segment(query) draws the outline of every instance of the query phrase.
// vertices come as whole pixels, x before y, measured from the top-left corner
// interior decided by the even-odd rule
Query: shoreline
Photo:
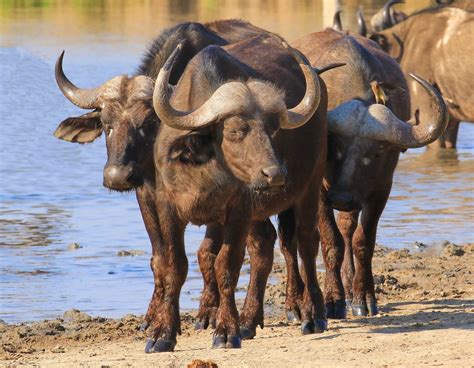
[[[140,366],[181,367],[191,363],[193,359],[210,360],[220,367],[313,366],[318,363],[327,366],[396,366],[419,365],[472,366],[474,362],[471,357],[474,345],[474,244],[456,245],[448,242],[438,247],[421,247],[416,253],[407,249],[395,250],[377,246],[374,258],[374,277],[380,312],[379,316],[363,318],[350,317],[344,321],[329,320],[329,330],[322,334],[301,336],[298,325],[289,324],[284,316],[285,284],[285,268],[280,257],[276,257],[272,276],[280,281],[276,284],[267,286],[265,302],[265,329],[257,329],[257,336],[252,340],[242,342],[242,349],[211,349],[211,330],[193,331],[195,312],[181,314],[182,334],[173,353],[144,354],[146,333],[138,331],[143,316],[127,315],[119,319],[92,317],[77,310],[68,311],[56,319],[31,323],[11,324],[0,323],[0,366],[12,367],[21,366],[108,366],[113,367]],[[322,286],[324,276],[322,272],[318,277]]]

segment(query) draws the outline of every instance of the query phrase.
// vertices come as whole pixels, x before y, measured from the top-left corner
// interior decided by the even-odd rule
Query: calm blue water
[[[52,133],[63,118],[84,113],[63,97],[56,86],[53,74],[54,59],[63,48],[67,49],[64,65],[67,74],[78,86],[89,87],[95,86],[117,75],[133,73],[145,44],[126,41],[124,35],[102,34],[99,40],[110,40],[111,46],[103,47],[96,41],[91,43],[88,37],[66,45],[53,37],[45,43],[22,40],[22,32],[7,35],[7,44],[14,46],[0,48],[0,261],[0,318],[10,322],[54,317],[71,308],[78,308],[90,314],[115,317],[130,313],[145,313],[154,282],[149,267],[150,247],[134,194],[111,193],[102,186],[102,170],[106,155],[103,138],[89,145],[77,145],[55,139]],[[447,239],[454,242],[473,242],[474,125],[463,124],[460,131],[459,149],[442,157],[433,157],[422,149],[408,152],[402,156],[389,203],[379,226],[378,242],[393,247],[410,247],[414,241],[433,243]],[[196,308],[202,285],[195,255],[205,229],[189,226],[186,233],[186,240],[190,269],[182,294],[181,307],[185,309]],[[142,250],[144,255],[133,257],[117,257],[117,251],[126,249]],[[66,248],[72,242],[78,242],[83,248],[71,251]],[[243,277],[240,284],[245,284],[247,280]]]

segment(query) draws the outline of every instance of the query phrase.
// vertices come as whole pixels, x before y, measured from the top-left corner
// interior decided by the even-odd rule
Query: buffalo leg
[[[456,148],[457,139],[460,122],[460,120],[451,116],[450,117],[449,121],[445,131],[435,142],[431,143],[428,147],[432,149],[442,149],[444,148],[448,149],[452,149]]]
[[[145,185],[136,189],[136,194],[137,198],[144,223],[146,229],[152,245],[152,250],[158,246],[160,236],[159,234],[158,217],[155,204],[154,193],[154,188]],[[161,302],[163,298],[161,289],[156,286],[156,283],[149,306],[144,318],[144,321],[141,327],[142,330],[146,330],[158,311]],[[150,266],[153,267],[152,261]]]
[[[361,214],[361,220],[355,231],[353,241],[353,249],[355,261],[355,271],[353,285],[352,313],[356,316],[377,315],[377,308],[372,269],[372,261],[376,238],[377,225],[384,208],[390,192],[390,187],[387,192],[374,197],[364,205]],[[369,299],[369,303],[367,306],[367,299]]]
[[[250,280],[244,305],[240,317],[240,331],[243,339],[250,339],[254,337],[256,333],[256,326],[264,327],[264,314],[263,310],[264,296],[267,280],[272,268],[273,260],[273,250],[276,239],[276,232],[271,222],[268,218],[266,221],[262,222],[253,223],[249,231],[247,238],[246,243],[250,258],[250,268],[251,266]]]
[[[173,351],[176,344],[176,335],[180,332],[179,299],[181,288],[186,278],[188,267],[188,263],[184,246],[184,234],[185,224],[176,221],[177,215],[173,209],[165,204],[161,204],[162,211],[159,213],[156,225],[158,232],[158,238],[157,242],[152,244],[152,256],[151,265],[154,276],[155,290],[152,302],[156,310],[149,318],[151,337],[147,342],[145,350],[147,353]]]
[[[344,289],[341,277],[341,267],[344,255],[344,242],[337,226],[332,207],[328,203],[326,199],[327,191],[322,189],[319,205],[319,221],[318,226],[321,238],[322,252],[326,270],[324,294],[326,305],[326,313],[328,318],[341,319],[346,318],[346,313],[344,295]]]
[[[451,117],[447,126],[446,130],[440,138],[444,143],[444,148],[451,149],[457,148],[456,147],[457,139],[460,122],[460,121]]]
[[[337,219],[337,225],[344,242],[344,254],[342,266],[342,281],[344,286],[346,305],[349,310],[352,304],[353,292],[352,288],[354,276],[354,261],[352,243],[353,235],[357,226],[357,222],[359,214],[359,211],[353,211],[351,212],[339,212]]]
[[[287,274],[286,289],[286,299],[285,304],[288,320],[292,322],[299,321],[301,320],[300,304],[302,303],[304,285],[299,272],[297,252],[297,243],[295,235],[296,225],[294,210],[290,209],[278,215],[279,223],[278,232],[279,230],[280,248],[285,260]]]
[[[296,217],[297,221],[296,232],[296,237],[298,246],[298,250],[301,260],[301,273],[304,283],[303,302],[300,306],[301,316],[302,321],[301,330],[303,334],[316,333],[323,333],[327,328],[327,322],[323,295],[318,283],[316,268],[316,258],[320,241],[319,232],[317,227],[318,219],[318,210],[319,188],[315,188],[315,190],[304,197],[302,201],[296,209]]]
[[[250,224],[237,220],[248,217],[241,215],[233,217],[231,213],[229,222],[223,227],[223,243],[215,262],[215,272],[219,293],[219,306],[217,311],[216,326],[212,346],[215,348],[240,348],[241,342],[238,313],[235,301],[235,292],[245,253],[245,241]]]
[[[204,284],[204,288],[201,296],[199,310],[197,316],[197,322],[195,326],[196,329],[206,329],[210,323],[211,327],[215,328],[215,322],[216,314],[219,303],[219,293],[214,268],[215,260],[222,244],[222,225],[209,225],[207,228],[205,237],[201,244],[198,253],[199,268],[203,276]]]

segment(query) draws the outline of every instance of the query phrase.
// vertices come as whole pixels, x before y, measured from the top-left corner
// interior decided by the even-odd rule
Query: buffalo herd
[[[273,262],[273,247],[278,236],[287,267],[286,308],[288,319],[299,321],[302,334],[325,332],[328,318],[344,319],[348,310],[357,317],[378,314],[371,266],[378,222],[388,200],[400,153],[416,147],[454,148],[460,120],[474,121],[474,103],[469,84],[473,81],[474,15],[464,1],[445,1],[410,15],[393,11],[393,0],[373,17],[369,31],[362,14],[358,12],[359,33],[344,31],[338,13],[333,28],[309,34],[289,44],[278,35],[241,20],[226,20],[207,23],[182,23],[164,31],[152,42],[134,76],[118,76],[91,90],[77,87],[63,73],[63,51],[54,67],[57,84],[66,98],[78,107],[92,111],[62,121],[54,133],[56,137],[71,142],[88,143],[105,134],[108,158],[103,171],[103,185],[115,191],[135,191],[152,247],[151,269],[154,275],[154,290],[141,328],[150,331],[145,352],[173,352],[180,332],[179,297],[188,269],[183,233],[188,223],[207,226],[197,255],[204,282],[195,328],[214,327],[213,348],[239,348],[243,339],[251,339],[264,324],[263,306],[265,289]],[[246,248],[250,257],[250,279],[246,299],[239,315],[235,300],[235,292]],[[324,294],[318,284],[315,262],[320,242],[326,270]],[[268,217],[278,216],[278,233]]]

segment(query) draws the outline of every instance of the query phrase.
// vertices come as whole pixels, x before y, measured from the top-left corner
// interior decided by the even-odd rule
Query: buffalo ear
[[[374,33],[376,34],[371,35],[370,38],[370,39],[378,44],[383,51],[388,52],[388,50],[389,46],[387,37],[385,35]]]
[[[71,117],[61,122],[54,133],[54,137],[70,142],[85,143],[89,143],[93,141],[101,135],[103,130],[100,118],[100,111],[94,111],[77,117]]]

